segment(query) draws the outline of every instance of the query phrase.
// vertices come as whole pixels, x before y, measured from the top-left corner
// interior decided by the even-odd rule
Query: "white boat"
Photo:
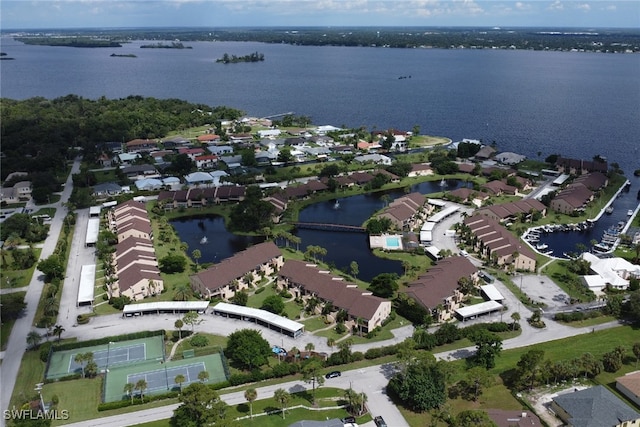
[[[339,201],[337,200],[336,200],[334,205],[334,209],[339,209],[340,205]]]
[[[605,209],[605,213],[608,214],[612,214],[614,210],[613,206],[609,206]]]
[[[627,216],[632,216],[633,214],[633,210],[628,210],[627,212]]]
[[[553,250],[549,250],[541,253],[544,255],[547,255],[548,256],[552,254],[553,252]]]
[[[204,244],[208,243],[208,240],[206,236],[205,236],[200,240],[200,244]]]
[[[548,247],[548,245],[543,243],[536,245],[536,249],[541,251],[547,249]]]

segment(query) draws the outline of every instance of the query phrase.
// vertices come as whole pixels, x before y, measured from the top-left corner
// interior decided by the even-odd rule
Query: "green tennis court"
[[[93,359],[98,367],[98,373],[106,370],[110,370],[123,365],[137,364],[150,360],[162,360],[163,356],[163,336],[151,337],[105,344],[58,351],[53,351],[49,361],[49,365],[46,375],[46,379],[55,379],[82,372],[82,365],[75,361],[76,355],[89,352],[93,353]]]
[[[144,393],[149,394],[160,393],[178,389],[179,385],[174,380],[179,375],[183,375],[185,380],[182,384],[182,388],[194,382],[198,382],[198,375],[204,370],[210,375],[206,383],[213,384],[227,380],[221,355],[217,353],[210,355],[197,357],[163,363],[155,360],[136,364],[120,365],[106,373],[105,384],[104,403],[128,398],[124,390],[125,384],[130,383],[135,384],[141,379],[145,380],[147,386]]]

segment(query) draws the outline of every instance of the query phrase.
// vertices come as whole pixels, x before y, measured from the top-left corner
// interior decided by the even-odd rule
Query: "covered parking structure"
[[[124,306],[123,311],[123,316],[126,317],[138,316],[146,314],[150,314],[173,313],[171,314],[185,313],[195,311],[201,314],[205,314],[209,304],[207,301],[157,301],[159,302],[154,302],[135,304],[129,304]]]
[[[428,218],[428,222],[438,223],[444,219],[460,210],[460,206],[448,206],[437,213]]]
[[[221,302],[216,305],[213,309],[213,314],[231,318],[241,319],[247,321],[249,321],[276,331],[294,338],[301,336],[304,331],[304,325],[286,318],[267,311],[254,308],[247,307]]]
[[[91,217],[93,218],[89,218],[87,225],[85,241],[85,247],[95,246],[98,240],[100,224],[100,218]]]
[[[478,304],[469,306],[462,307],[455,310],[455,313],[458,318],[463,321],[473,319],[484,314],[488,314],[502,310],[503,306],[499,303],[495,301],[489,301]]]
[[[84,265],[81,267],[80,280],[79,288],[78,289],[77,306],[92,305],[94,300],[95,280],[96,266],[94,263],[89,265]]]

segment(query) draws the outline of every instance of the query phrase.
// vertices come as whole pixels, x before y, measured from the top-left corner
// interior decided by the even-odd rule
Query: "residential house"
[[[420,193],[415,192],[396,199],[386,207],[378,217],[388,218],[397,229],[404,230],[410,230],[417,226],[419,222],[424,221],[431,209],[426,203],[426,197]]]
[[[253,285],[263,277],[273,274],[282,267],[284,261],[280,250],[273,242],[269,241],[248,248],[190,277],[191,286],[194,291],[207,298],[219,298],[227,301],[237,292],[248,288]]]
[[[600,258],[589,252],[585,252],[580,256],[586,261],[590,262],[590,274],[582,276],[581,278],[586,287],[592,291],[597,295],[602,295],[607,288],[622,291],[628,289],[629,285],[629,279],[636,278],[640,279],[640,266],[633,264],[621,257],[605,258]]]
[[[208,143],[208,144],[219,141],[220,140],[220,136],[215,134],[208,134],[200,135],[197,137],[197,141],[201,143]]]
[[[9,204],[14,203],[23,202],[31,199],[32,188],[31,181],[20,181],[15,183],[12,187],[4,187],[0,190],[2,195],[1,196],[2,201]]]
[[[564,189],[557,193],[550,203],[550,208],[555,211],[566,214],[572,214],[575,212],[584,210],[589,202],[593,200],[594,196],[594,193],[581,183],[572,183]]]
[[[524,410],[519,411],[498,409],[487,409],[486,411],[490,419],[495,423],[497,427],[541,427],[543,426],[538,416],[532,412]]]
[[[410,172],[408,173],[408,177],[426,176],[433,175],[434,173],[432,168],[429,164],[423,163],[421,164],[413,164],[412,163]]]
[[[486,216],[500,222],[512,222],[516,221],[520,218],[527,219],[535,212],[539,212],[542,216],[546,216],[546,205],[535,199],[525,199],[517,201],[488,206],[478,209],[475,213]]]
[[[452,191],[445,193],[444,197],[451,200],[458,201],[462,203],[468,203],[473,204],[478,207],[482,206],[482,203],[489,199],[490,195],[484,192],[474,190],[470,188],[463,187]]]
[[[475,158],[481,160],[485,160],[489,159],[495,155],[496,151],[493,147],[484,145],[477,153],[476,152]]]
[[[486,190],[487,192],[497,196],[504,194],[511,195],[517,195],[517,187],[512,186],[508,185],[504,182],[499,180],[495,180],[487,183],[481,186],[481,189]]]
[[[640,414],[622,401],[604,386],[600,385],[560,395],[553,398],[550,407],[551,411],[567,425],[573,427],[636,427],[640,426]]]
[[[184,154],[188,156],[192,161],[195,161],[196,157],[201,156],[206,154],[204,149],[202,148],[191,148],[186,147],[178,149],[178,154]]]
[[[135,165],[123,167],[121,169],[123,174],[128,178],[133,180],[147,178],[154,176],[159,176],[158,172],[155,167],[149,164],[141,164],[139,165]]]
[[[141,158],[141,155],[138,153],[121,153],[117,155],[117,162],[122,166],[130,165],[133,164],[136,160]]]
[[[526,160],[526,156],[519,154],[511,152],[503,152],[494,156],[494,159],[499,162],[506,165],[514,165],[522,162]]]
[[[118,237],[118,243],[112,258],[115,272],[107,282],[109,295],[113,297],[127,296],[133,300],[140,300],[149,296],[160,294],[164,288],[163,280],[160,274],[153,244],[151,227],[147,212],[144,204],[132,200],[115,206],[108,213],[109,224]]]
[[[218,156],[214,155],[202,155],[195,158],[195,162],[197,169],[201,170],[204,169],[212,169],[216,167]]]
[[[451,319],[454,314],[454,310],[459,307],[464,296],[459,289],[459,282],[461,278],[469,278],[474,284],[478,284],[478,270],[466,257],[454,256],[440,260],[424,274],[420,275],[417,279],[409,283],[407,289],[401,291],[414,300],[431,313],[436,322],[442,322]]]
[[[158,149],[158,144],[156,141],[147,139],[135,139],[130,141],[125,144],[127,153],[136,153],[149,152],[154,151]]]
[[[616,389],[622,394],[633,402],[640,407],[640,371],[634,371],[636,372],[631,372],[621,377],[616,378]]]
[[[608,165],[606,161],[596,161],[598,160],[589,161],[578,159],[562,158],[564,157],[559,156],[556,161],[556,169],[563,173],[567,173],[573,175],[580,175],[592,172],[599,172],[606,174],[608,170]]]
[[[106,183],[97,184],[93,186],[93,195],[97,197],[109,197],[118,195],[122,193],[122,187],[118,184],[114,182],[104,182]]]
[[[468,231],[473,237],[474,245],[474,249],[486,260],[504,268],[510,268],[514,270],[535,271],[536,263],[536,255],[530,247],[523,243],[493,218],[481,214],[477,214],[462,220]]]
[[[367,155],[362,155],[354,157],[354,161],[361,163],[370,163],[386,165],[391,165],[392,161],[389,157],[384,155],[378,154],[365,154]]]
[[[285,289],[291,293],[297,298],[302,298],[305,302],[314,297],[318,299],[322,305],[330,304],[330,311],[334,317],[341,309],[348,315],[347,323],[356,328],[362,333],[366,333],[381,325],[384,320],[391,314],[391,302],[382,298],[374,296],[371,292],[358,288],[356,284],[345,281],[340,277],[333,275],[328,271],[320,269],[317,265],[295,260],[287,260],[279,270],[277,284],[280,289]]]

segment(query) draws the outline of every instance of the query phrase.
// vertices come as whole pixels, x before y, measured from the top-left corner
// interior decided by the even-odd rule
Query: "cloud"
[[[550,10],[555,10],[557,11],[564,10],[564,6],[560,0],[554,0],[548,8]]]
[[[589,12],[591,10],[591,6],[589,4],[585,3],[581,4],[577,4],[576,7],[576,8],[585,12]]]

